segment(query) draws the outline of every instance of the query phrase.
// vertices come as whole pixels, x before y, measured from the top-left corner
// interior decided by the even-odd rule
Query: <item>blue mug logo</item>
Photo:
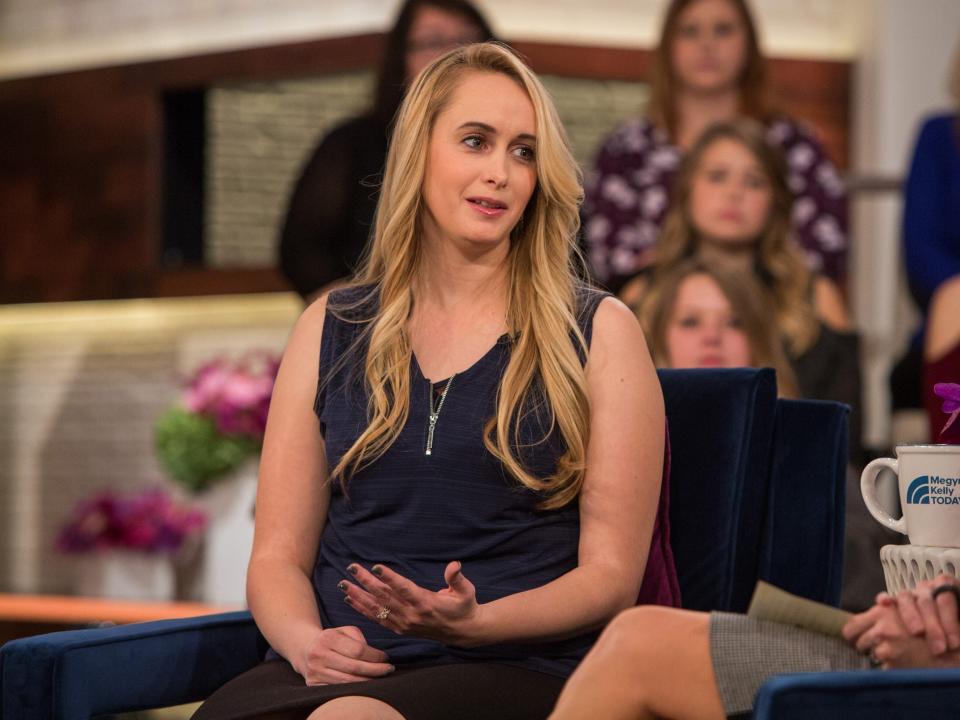
[[[930,504],[929,489],[929,477],[926,475],[915,478],[909,485],[906,494],[906,502],[909,504]]]

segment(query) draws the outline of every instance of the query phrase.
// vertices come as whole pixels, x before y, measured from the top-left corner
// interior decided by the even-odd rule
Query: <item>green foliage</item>
[[[159,458],[166,471],[178,482],[192,492],[200,492],[260,451],[260,445],[249,436],[225,435],[218,431],[214,420],[178,407],[171,409],[159,418],[155,430],[155,442]]]

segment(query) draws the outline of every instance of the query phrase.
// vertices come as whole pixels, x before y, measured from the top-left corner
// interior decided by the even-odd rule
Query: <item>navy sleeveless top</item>
[[[426,454],[431,386],[412,357],[409,417],[399,436],[380,458],[349,478],[345,495],[338,479],[332,483],[330,505],[312,578],[323,626],[357,625],[369,644],[386,652],[393,663],[444,664],[469,661],[497,661],[565,677],[570,674],[596,640],[596,631],[563,640],[502,644],[473,648],[452,647],[433,640],[399,635],[366,618],[345,603],[336,583],[349,575],[346,568],[352,563],[385,565],[428,590],[444,588],[443,571],[449,561],[459,560],[481,603],[542,586],[578,566],[579,512],[575,501],[560,509],[546,511],[536,508],[543,497],[511,478],[483,445],[483,426],[495,413],[496,394],[511,351],[511,340],[505,335],[470,368],[454,376],[435,427],[431,455]],[[370,286],[335,291],[329,296],[322,336],[319,386],[315,406],[325,440],[328,467],[333,468],[367,425],[363,364],[362,319],[375,313],[375,299],[356,307],[369,293]],[[532,411],[520,426],[524,466],[541,478],[551,475],[564,447],[556,430],[543,441],[548,422],[544,412]],[[594,312],[606,294],[583,288],[580,295],[580,328],[589,345]],[[658,521],[651,553],[662,545],[664,526]]]

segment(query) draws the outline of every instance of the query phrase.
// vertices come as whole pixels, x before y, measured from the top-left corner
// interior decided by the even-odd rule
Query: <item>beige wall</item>
[[[54,552],[54,536],[76,502],[106,488],[121,492],[160,485],[190,501],[160,469],[153,447],[154,422],[167,408],[179,401],[183,379],[212,358],[240,358],[252,351],[281,352],[302,304],[292,293],[193,299],[141,300],[14,306],[0,306],[0,591],[74,593],[81,568],[72,558]]]

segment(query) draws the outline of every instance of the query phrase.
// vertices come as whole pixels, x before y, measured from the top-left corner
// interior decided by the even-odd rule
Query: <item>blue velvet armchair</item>
[[[685,607],[744,611],[757,578],[765,578],[807,597],[836,604],[839,600],[843,536],[844,467],[846,458],[846,408],[833,403],[778,400],[772,370],[661,370],[672,446],[671,493],[672,540]],[[248,613],[239,612],[205,617],[55,633],[12,641],[0,649],[0,714],[6,720],[79,720],[102,714],[166,706],[199,700],[261,659],[266,647]],[[932,700],[934,689],[952,685],[954,695],[944,706],[938,696],[936,707],[960,707],[960,675],[951,673],[905,673],[817,674],[774,678],[760,691],[757,718],[855,717],[863,698],[874,698],[877,693]],[[890,704],[870,702],[871,718],[907,716],[882,714]]]

